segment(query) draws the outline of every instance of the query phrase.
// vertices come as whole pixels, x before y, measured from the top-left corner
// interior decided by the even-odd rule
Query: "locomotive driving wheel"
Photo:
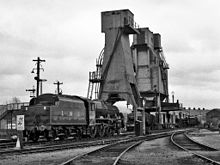
[[[108,126],[106,127],[105,128],[105,134],[107,137],[111,136],[111,130],[109,126]]]
[[[39,138],[39,132],[36,127],[31,131],[30,135],[30,139],[34,141],[35,142],[37,142]]]
[[[47,139],[48,142],[50,140],[49,136],[49,132],[46,128],[43,133],[45,138]]]
[[[111,127],[110,132],[111,136],[114,136],[115,132],[116,131],[112,128]]]
[[[99,126],[98,133],[100,137],[104,137],[105,133],[105,128],[103,124],[102,124]]]
[[[57,132],[55,128],[52,128],[50,131],[51,136],[52,140],[55,140],[57,136]]]
[[[94,138],[96,136],[97,132],[97,127],[95,126],[90,126],[89,131],[91,139],[92,138]]]

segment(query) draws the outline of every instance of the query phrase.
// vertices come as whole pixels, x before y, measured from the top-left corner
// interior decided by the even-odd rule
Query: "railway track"
[[[191,139],[184,133],[181,134],[173,133],[171,137],[171,139],[172,143],[183,150],[184,150],[191,153],[195,156],[200,158],[207,162],[212,163],[210,164],[220,165],[220,157],[218,153],[216,156],[215,151],[219,151],[217,149],[213,148],[197,142]]]
[[[16,142],[3,142],[5,143],[0,143],[0,149],[7,148],[11,148],[15,146],[16,144]]]
[[[31,147],[31,146],[35,147],[42,146],[47,146],[60,144],[64,144],[64,145],[68,143],[78,142],[82,142],[94,140],[103,140],[111,138],[116,138],[128,136],[132,136],[135,134],[131,132],[127,132],[129,133],[119,135],[115,135],[110,137],[98,137],[91,139],[92,138],[87,139],[89,138],[83,138],[79,140],[73,139],[60,140],[50,141],[42,140],[44,141],[35,142],[29,141],[31,142],[25,142],[24,141],[23,146],[27,147]],[[16,142],[10,141],[6,141],[8,142],[4,142],[0,143],[0,150],[3,149],[14,148],[16,146]]]
[[[113,144],[107,145],[99,149],[83,155],[78,156],[62,164],[62,165],[81,164],[81,165],[91,163],[91,164],[95,162],[96,162],[96,164],[104,165],[108,165],[110,164],[114,165],[118,164],[122,155],[127,151],[142,142],[139,141],[121,141]]]
[[[93,156],[91,156],[93,159],[86,159],[89,157],[90,153],[86,153],[85,155],[80,155],[66,162],[64,162],[64,165],[69,164],[76,163],[76,161],[80,162],[81,165],[84,161],[87,165],[89,161],[93,161],[94,158],[97,162],[102,161],[104,156],[105,158],[106,158],[104,162],[98,163],[96,164],[112,164],[116,165],[117,164],[124,165],[128,163],[121,159],[121,158],[127,151],[132,149],[144,141],[149,140],[170,136],[174,132],[182,132],[185,130],[174,130],[172,131],[167,132],[155,133],[150,135],[138,137],[131,136],[117,137],[105,139],[98,139],[87,141],[81,141],[64,144],[65,143],[59,144],[61,142],[56,142],[58,143],[53,145],[49,145],[35,146],[30,146],[29,149],[26,145],[23,149],[19,150],[11,149],[4,149],[0,150],[0,156],[3,155],[9,155],[28,154],[35,153],[48,152],[52,152],[60,150],[70,149],[77,148],[84,148],[92,146],[97,146],[99,145],[102,149],[92,152]],[[102,154],[103,157],[98,156]]]
[[[128,136],[117,136],[109,138],[99,138],[87,140],[85,139],[81,141],[70,141],[72,140],[66,141],[47,142],[33,143],[25,143],[25,147],[22,149],[16,150],[18,149],[10,148],[6,148],[0,149],[0,155],[7,154],[7,155],[14,154],[12,155],[19,154],[26,154],[44,152],[49,152],[59,150],[69,149],[83,147],[87,147],[97,145],[101,145],[106,144],[113,143],[120,140],[124,139],[128,139],[132,136],[130,135],[126,135]],[[14,142],[14,146],[15,148],[15,144]]]
[[[51,142],[47,141],[33,142],[23,142],[23,146],[34,146],[47,145],[51,145],[59,143],[69,143],[67,142],[72,140],[67,140],[65,141],[49,141]],[[16,142],[12,141],[10,142],[4,142],[0,143],[0,150],[3,149],[14,148],[16,146]]]
[[[67,161],[62,163],[61,165],[73,165],[81,164],[79,165],[87,164],[91,164],[110,165],[125,165],[128,163],[126,162],[125,162],[121,159],[124,154],[128,151],[139,145],[143,142],[149,140],[151,140],[168,136],[171,136],[172,132],[162,132],[164,133],[159,133],[151,135],[139,137],[135,137],[125,140],[117,141],[116,143],[110,144],[98,149],[91,152],[86,153],[81,155],[79,155]]]

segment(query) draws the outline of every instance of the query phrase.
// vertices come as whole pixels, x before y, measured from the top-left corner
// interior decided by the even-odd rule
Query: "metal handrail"
[[[17,110],[21,109],[22,106],[28,106],[29,104],[29,102],[24,102],[20,103],[12,103],[4,105],[0,105],[0,115],[4,113],[5,111],[10,110]]]

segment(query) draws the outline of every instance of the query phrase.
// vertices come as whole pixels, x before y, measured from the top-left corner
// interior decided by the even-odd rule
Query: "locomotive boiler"
[[[91,137],[100,136],[100,137],[113,135],[114,133],[118,133],[121,127],[121,123],[123,116],[119,112],[118,108],[107,103],[99,100],[94,101],[89,99],[77,96],[48,94],[44,94],[37,97],[31,99],[29,105],[24,114],[25,116],[25,127],[24,136],[31,140],[36,141],[40,138],[45,138],[49,140],[51,139],[72,137],[79,138],[85,135],[87,135]]]

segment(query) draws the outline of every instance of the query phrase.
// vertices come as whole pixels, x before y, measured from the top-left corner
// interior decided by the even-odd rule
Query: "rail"
[[[199,153],[195,151],[194,150],[191,146],[189,142],[186,142],[183,138],[181,141],[182,144],[179,143],[174,140],[174,136],[177,134],[173,133],[171,137],[171,139],[172,143],[183,150],[187,152],[189,152],[197,157],[202,158],[200,159],[204,159],[203,160],[215,165],[220,165],[220,162],[218,160],[214,160],[214,157],[210,158],[206,156],[202,155]],[[186,139],[192,143],[197,145],[198,146],[202,148],[205,148],[207,152],[208,151],[215,151],[216,149],[194,141],[190,138],[188,136],[184,135]]]
[[[89,151],[85,153],[78,155],[60,164],[61,165],[68,165],[76,163],[77,161],[81,162],[86,156],[89,156],[88,159],[92,158],[92,154],[95,158],[97,154],[100,155],[102,155],[102,157],[100,161],[105,161],[109,164],[115,165],[120,164],[121,157],[128,151],[142,143],[142,142],[164,137],[169,136],[174,132],[172,131],[165,132],[167,131],[163,132],[162,132],[149,135],[136,137],[132,137],[129,139],[116,141],[116,142],[108,144],[105,143],[106,145],[102,147],[92,151]],[[106,152],[110,151],[112,155],[114,152],[115,156],[111,155],[111,157],[107,156],[110,154],[108,152],[107,155],[104,155],[104,152]],[[183,130],[180,130],[176,132],[183,132]],[[123,148],[123,144],[125,145]]]

